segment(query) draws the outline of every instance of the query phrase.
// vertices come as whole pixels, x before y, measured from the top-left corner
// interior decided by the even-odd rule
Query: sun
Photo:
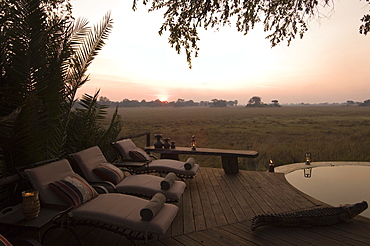
[[[158,98],[161,102],[168,101],[168,95],[158,95]]]

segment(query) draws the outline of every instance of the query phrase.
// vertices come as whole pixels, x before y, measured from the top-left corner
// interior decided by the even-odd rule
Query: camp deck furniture
[[[154,146],[148,146],[144,148],[146,152],[158,153],[162,154],[160,158],[168,158],[179,159],[178,155],[182,154],[191,155],[204,155],[221,156],[222,166],[226,174],[235,174],[239,172],[238,161],[237,157],[251,158],[255,158],[260,154],[256,151],[250,150],[240,150],[224,149],[202,148],[196,148],[196,150],[192,150],[191,147],[177,147],[174,149],[155,148]]]
[[[46,234],[52,229],[60,227],[56,223],[50,227],[42,234],[41,231],[49,225],[53,224],[54,220],[62,216],[68,217],[67,213],[73,208],[69,206],[41,206],[40,212],[36,218],[30,219],[26,219],[23,214],[22,209],[22,204],[19,204],[12,207],[5,208],[0,216],[0,225],[9,228],[16,228],[31,231],[35,231],[37,235],[37,240],[42,244]],[[73,231],[71,231],[75,237],[76,236]]]
[[[123,139],[111,144],[120,156],[122,158],[113,164],[117,166],[131,169],[134,173],[147,173],[154,172],[158,173],[162,175],[171,172],[175,173],[177,177],[183,180],[188,179],[194,178],[199,168],[199,165],[195,163],[190,170],[185,169],[185,162],[179,161],[172,158],[164,159],[158,159],[154,156],[150,156],[142,149],[137,147],[134,142],[130,139]]]

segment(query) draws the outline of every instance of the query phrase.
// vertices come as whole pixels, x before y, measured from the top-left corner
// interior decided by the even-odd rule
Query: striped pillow
[[[149,155],[143,150],[139,148],[136,148],[129,151],[129,153],[130,157],[134,160],[141,161],[150,161],[151,159]]]
[[[0,234],[0,246],[12,246],[12,245],[4,236]]]
[[[123,180],[124,176],[125,177],[123,172],[117,167],[109,163],[103,163],[93,169],[93,172],[97,175],[102,179],[108,181],[109,181],[116,185]]]
[[[86,180],[76,174],[73,176],[68,176],[62,180],[56,181],[49,184],[50,189],[54,191],[58,196],[70,205],[76,207],[96,197],[98,194],[92,186],[88,184]]]

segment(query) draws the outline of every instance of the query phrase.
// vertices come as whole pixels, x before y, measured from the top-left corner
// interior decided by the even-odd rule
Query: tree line
[[[99,104],[104,105],[118,107],[190,107],[197,106],[220,107],[226,107],[230,106],[232,107],[238,105],[238,100],[230,100],[230,101],[219,99],[213,99],[210,101],[204,101],[196,102],[192,100],[187,100],[179,98],[177,101],[161,101],[158,99],[150,101],[142,100],[141,101],[135,100],[124,99],[121,101],[110,101],[106,96],[101,96],[99,99]]]

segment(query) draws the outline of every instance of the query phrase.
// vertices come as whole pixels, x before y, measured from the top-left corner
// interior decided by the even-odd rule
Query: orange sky
[[[175,101],[179,98],[196,101],[217,99],[238,100],[240,104],[244,104],[253,96],[260,96],[264,103],[276,99],[281,103],[299,103],[344,102],[348,100],[361,101],[370,99],[370,36],[359,35],[360,18],[369,11],[369,5],[364,1],[348,0],[334,1],[334,11],[329,18],[311,21],[309,30],[302,40],[294,40],[289,47],[285,43],[271,49],[269,41],[264,39],[265,35],[260,27],[245,36],[232,27],[226,27],[217,32],[213,30],[199,32],[201,39],[199,57],[193,59],[193,69],[188,69],[185,54],[178,55],[167,43],[167,36],[158,36],[158,30],[163,20],[161,13],[147,13],[144,5],[139,5],[139,10],[134,13],[131,9],[132,1],[118,0],[92,1],[86,0],[73,0],[75,18],[81,16],[89,19],[92,24],[97,23],[107,11],[111,10],[114,22],[113,29],[105,46],[88,70],[90,81],[79,89],[78,97],[84,93],[93,94],[97,89],[101,89],[100,95],[108,97],[111,101],[120,101],[126,98],[149,101],[157,99]]]

